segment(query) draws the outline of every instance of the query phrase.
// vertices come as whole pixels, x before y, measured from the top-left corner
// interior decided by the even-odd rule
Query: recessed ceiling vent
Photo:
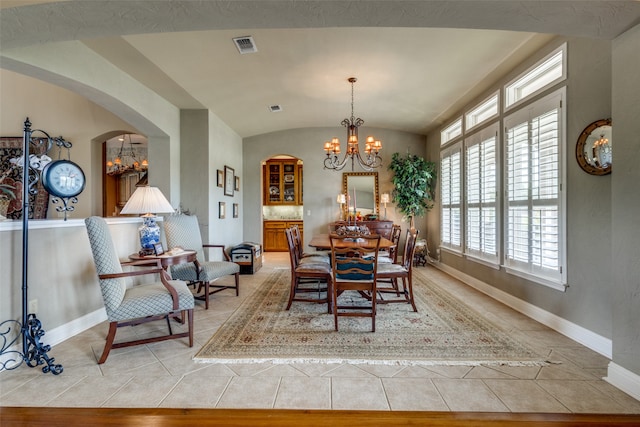
[[[232,38],[240,54],[254,53],[257,52],[257,48],[253,39],[251,36],[243,36],[245,37]]]
[[[268,107],[271,112],[278,112],[282,111],[282,107],[279,105],[272,105]]]

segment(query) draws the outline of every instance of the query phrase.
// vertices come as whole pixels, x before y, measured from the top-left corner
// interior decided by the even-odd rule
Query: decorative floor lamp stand
[[[52,348],[40,341],[45,333],[40,322],[35,313],[28,313],[28,238],[29,196],[38,193],[36,185],[42,177],[44,168],[50,163],[55,163],[47,155],[54,145],[58,147],[59,152],[65,147],[69,153],[72,144],[61,137],[51,138],[49,134],[41,130],[31,130],[31,123],[27,117],[24,123],[22,169],[23,167],[22,193],[22,322],[12,319],[0,322],[0,370],[10,370],[15,369],[21,365],[23,361],[30,367],[35,367],[43,365],[42,370],[44,374],[50,372],[57,376],[64,370],[61,364],[55,364],[55,359],[46,355]],[[55,209],[59,212],[65,212],[65,222],[67,212],[75,210],[68,202],[77,203],[77,197],[58,197],[54,194],[53,203],[57,203],[61,198],[64,204]],[[30,145],[44,153],[37,155],[30,155]],[[15,349],[20,336],[22,340],[22,352]],[[11,329],[13,325],[20,330],[20,335]],[[82,187],[78,193],[84,188],[84,175]]]

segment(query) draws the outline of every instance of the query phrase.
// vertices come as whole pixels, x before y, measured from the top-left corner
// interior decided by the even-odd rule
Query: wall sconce
[[[384,206],[384,217],[383,217],[386,221],[387,217],[387,211],[386,213],[387,203],[391,202],[390,201],[390,197],[389,193],[382,193],[380,197],[380,201]]]

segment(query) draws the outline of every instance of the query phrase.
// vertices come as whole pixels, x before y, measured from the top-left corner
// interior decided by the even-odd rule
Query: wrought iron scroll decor
[[[46,355],[52,348],[40,341],[46,333],[35,313],[28,313],[28,215],[23,214],[29,211],[29,195],[38,193],[36,185],[41,179],[42,170],[51,159],[46,155],[55,146],[60,150],[65,149],[69,150],[72,144],[61,137],[52,138],[47,132],[31,128],[31,123],[27,117],[24,123],[23,142],[22,171],[23,211],[22,220],[22,322],[12,319],[0,322],[0,368],[8,370],[16,369],[24,362],[30,367],[35,367],[43,365],[42,372],[57,375],[63,371],[62,365],[55,363],[55,359]],[[64,206],[56,209],[64,212],[66,221],[66,211],[73,211],[73,206],[68,205],[68,201],[77,202],[76,197],[63,200]],[[38,156],[30,155],[30,147],[35,147],[37,153],[45,153]],[[22,338],[22,353],[16,349],[19,337]],[[10,325],[15,325],[21,331],[18,337]]]

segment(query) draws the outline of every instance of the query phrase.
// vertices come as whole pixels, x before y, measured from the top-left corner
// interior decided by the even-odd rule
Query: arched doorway
[[[284,230],[296,224],[303,234],[303,163],[301,159],[287,155],[277,155],[265,160],[262,167],[263,192],[262,197],[263,233],[264,251],[275,252],[285,252],[289,250]]]
[[[142,135],[129,133],[122,133],[106,140],[103,144],[102,155],[102,196],[103,204],[102,213],[103,217],[112,216],[118,216],[120,212],[137,186],[146,185],[148,181],[148,142],[146,137]]]

